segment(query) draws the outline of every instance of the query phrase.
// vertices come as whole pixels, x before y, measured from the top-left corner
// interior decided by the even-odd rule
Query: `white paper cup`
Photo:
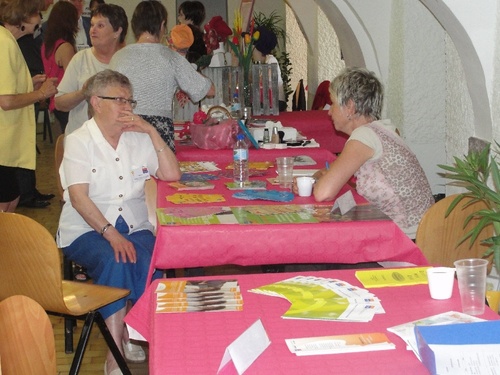
[[[456,269],[460,294],[461,297],[462,311],[467,314],[472,315],[480,315],[484,313],[485,307],[486,278],[488,261],[484,259],[463,259],[454,262]]]
[[[298,195],[302,197],[306,197],[311,196],[312,192],[313,185],[315,181],[316,180],[312,177],[304,176],[300,177],[297,177],[296,182],[297,180]]]
[[[435,267],[427,269],[427,274],[430,294],[432,299],[442,300],[451,298],[453,289],[455,269],[446,267]]]

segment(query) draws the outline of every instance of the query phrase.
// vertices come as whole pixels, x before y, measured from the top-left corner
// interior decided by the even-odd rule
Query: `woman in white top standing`
[[[113,4],[101,4],[92,13],[90,36],[92,41],[92,47],[78,52],[71,60],[58,87],[59,92],[55,99],[55,106],[57,110],[70,112],[68,122],[65,133],[66,135],[78,128],[88,119],[88,106],[84,99],[84,85],[88,78],[106,69],[114,53],[120,49],[125,39],[128,28],[128,19],[123,8]]]

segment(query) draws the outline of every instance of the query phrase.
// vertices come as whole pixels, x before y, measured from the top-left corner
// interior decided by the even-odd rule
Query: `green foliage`
[[[277,48],[281,49],[285,48],[287,37],[287,35],[284,27],[285,23],[282,17],[275,12],[277,11],[274,11],[268,16],[261,12],[255,13],[253,15],[255,22],[255,28],[262,26],[264,26],[270,30],[276,35],[278,41]]]
[[[485,256],[493,255],[496,268],[500,271],[500,174],[497,160],[495,155],[490,156],[490,146],[479,152],[471,152],[462,159],[455,157],[453,166],[443,165],[437,165],[447,172],[442,174],[445,178],[455,181],[451,185],[463,187],[467,192],[458,195],[451,204],[446,213],[447,216],[466,197],[471,199],[469,205],[479,201],[485,202],[487,208],[473,213],[467,217],[464,226],[468,224],[472,219],[478,219],[476,226],[466,233],[459,243],[461,243],[469,239],[471,245],[475,242],[483,229],[489,225],[493,225],[495,235],[483,241],[483,243],[489,245],[489,249],[486,251]],[[497,147],[500,146],[497,142]]]

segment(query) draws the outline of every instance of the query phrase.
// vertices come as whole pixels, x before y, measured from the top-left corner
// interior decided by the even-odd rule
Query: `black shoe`
[[[50,202],[46,201],[36,200],[38,199],[34,199],[24,202],[20,202],[18,205],[21,207],[34,208],[45,208],[50,205]]]
[[[35,195],[35,199],[38,201],[48,201],[54,198],[56,196],[53,194],[43,194],[37,191],[36,191]]]
[[[89,280],[91,278],[90,277],[87,272],[87,269],[84,267],[77,264],[74,264],[73,266],[73,270],[74,280],[84,282]]]

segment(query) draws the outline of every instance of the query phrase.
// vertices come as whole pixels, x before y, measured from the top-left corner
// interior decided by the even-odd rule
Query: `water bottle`
[[[249,165],[248,167],[249,154],[248,147],[244,139],[244,134],[238,134],[237,141],[234,146],[233,151],[233,163],[234,168],[233,173],[234,181],[238,186],[243,187],[249,180]]]
[[[230,113],[232,118],[237,120],[241,119],[241,105],[239,100],[238,93],[234,93],[231,105],[231,113]]]

